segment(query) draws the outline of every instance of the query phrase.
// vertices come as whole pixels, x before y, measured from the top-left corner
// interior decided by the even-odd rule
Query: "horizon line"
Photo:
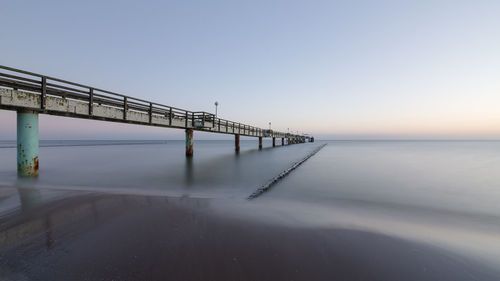
[[[315,138],[315,141],[500,141],[500,139],[321,139]],[[184,139],[40,139],[40,141],[184,141]],[[195,139],[201,141],[232,141],[234,140],[222,139]],[[4,141],[15,142],[18,140],[12,139],[9,140],[0,140],[0,141]],[[263,138],[263,140],[268,139],[270,140],[272,138]],[[249,140],[247,139],[241,139],[244,140]],[[252,138],[251,136],[247,138]]]

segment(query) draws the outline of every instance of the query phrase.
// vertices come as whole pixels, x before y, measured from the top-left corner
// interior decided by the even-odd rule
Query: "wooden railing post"
[[[149,105],[149,124],[152,124],[153,110],[153,105],[151,102]]]
[[[89,95],[89,115],[92,116],[93,114],[93,103],[94,93],[93,88],[90,88]]]
[[[128,111],[127,97],[124,97],[124,110],[123,119],[126,120],[127,118],[127,109]]]
[[[46,90],[47,86],[46,77],[43,76],[42,78],[41,85],[41,109],[45,109],[46,107]]]

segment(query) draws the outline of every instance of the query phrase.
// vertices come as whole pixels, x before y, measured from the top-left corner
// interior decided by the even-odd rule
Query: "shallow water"
[[[81,195],[82,191],[142,195],[160,197],[206,198],[201,209],[196,204],[188,208],[212,214],[222,220],[231,219],[259,225],[317,231],[324,229],[347,229],[391,237],[425,245],[454,258],[464,258],[474,264],[479,264],[494,271],[500,266],[500,152],[500,141],[329,141],[323,149],[261,196],[250,201],[244,199],[265,183],[325,142],[308,143],[272,148],[270,142],[265,142],[264,150],[258,150],[256,140],[246,140],[241,142],[241,153],[235,154],[232,141],[196,141],[194,159],[186,159],[184,155],[184,143],[180,141],[155,142],[99,141],[42,142],[40,150],[40,177],[35,180],[18,179],[15,170],[16,149],[6,141],[0,146],[0,185],[7,186],[1,190],[0,210],[6,214],[17,208],[29,206],[34,202],[50,202]],[[6,223],[13,218],[4,215],[2,222]],[[462,280],[475,280],[471,274]],[[389,261],[395,257],[383,256]],[[451,263],[458,268],[461,263]]]

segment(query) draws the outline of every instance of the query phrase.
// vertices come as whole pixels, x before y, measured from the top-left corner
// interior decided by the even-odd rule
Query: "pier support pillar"
[[[186,129],[185,133],[186,137],[186,156],[188,157],[192,157],[193,155],[193,130],[191,129]]]
[[[275,147],[276,145],[276,139],[274,136],[272,139],[272,146]]]
[[[262,149],[263,147],[263,137],[259,137],[259,149]]]
[[[282,138],[281,141],[282,141],[281,144],[283,147],[285,144],[285,138]]]
[[[32,177],[37,177],[39,170],[39,146],[38,113],[35,111],[27,110],[17,111],[17,170],[19,176]]]
[[[235,136],[235,151],[238,152],[240,151],[240,136],[241,135],[237,134]]]

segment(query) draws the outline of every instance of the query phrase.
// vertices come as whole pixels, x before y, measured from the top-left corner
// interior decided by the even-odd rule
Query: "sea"
[[[195,239],[210,239],[218,248],[197,247],[181,236],[170,236],[179,226],[165,226],[165,241],[149,233],[137,235],[159,243],[183,244],[176,254],[191,253],[169,271],[167,276],[188,280],[456,280],[500,280],[500,141],[445,141],[335,140],[282,146],[279,139],[275,148],[268,139],[260,150],[256,139],[242,139],[240,153],[234,152],[234,141],[195,140],[193,158],[186,158],[184,141],[174,140],[56,140],[40,141],[40,172],[36,179],[18,178],[16,171],[16,141],[0,141],[0,278],[33,280],[74,278],[75,270],[61,270],[53,264],[65,264],[63,258],[74,245],[76,239],[86,239],[84,245],[93,243],[88,231],[107,233],[123,233],[128,228],[110,231],[108,223],[76,230],[52,240],[51,246],[40,246],[40,253],[33,249],[36,239],[27,234],[15,240],[6,238],[18,221],[29,221],[55,206],[63,205],[83,196],[114,198],[148,198],[189,209],[190,214],[184,234]],[[130,268],[111,258],[102,262],[108,267],[88,276],[86,280],[163,280],[162,261],[138,256],[135,263],[147,263],[146,269],[125,273]],[[126,226],[127,220],[162,227],[163,214],[169,218],[177,213],[166,207],[159,207],[142,217],[121,218]],[[248,199],[252,194],[323,145],[319,151],[288,174],[281,177],[256,198]],[[142,250],[108,250],[103,246],[104,255],[134,255]],[[98,248],[92,252],[82,251],[86,261],[102,254]],[[172,255],[166,250],[157,254],[166,259],[163,267],[168,267]],[[69,267],[86,268],[87,264],[75,258]],[[125,203],[113,212],[136,208],[137,204]],[[152,263],[159,267],[156,275],[145,275]],[[199,267],[186,266],[191,258],[199,262]],[[49,266],[43,266],[48,256],[56,260]],[[35,204],[37,212],[27,212]],[[50,247],[61,251],[47,253]],[[234,241],[225,246],[220,241]],[[269,237],[264,233],[269,227]]]

